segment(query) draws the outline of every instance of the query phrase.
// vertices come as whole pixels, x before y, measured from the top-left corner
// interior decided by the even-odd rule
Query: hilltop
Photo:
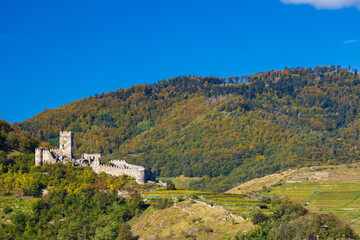
[[[75,153],[79,155],[83,152],[106,154],[104,160],[115,157],[124,159],[131,163],[151,168],[161,177],[174,177],[182,175],[201,178],[189,184],[192,189],[219,191],[225,191],[243,182],[282,170],[297,167],[357,162],[360,157],[359,144],[360,122],[358,113],[359,109],[360,80],[358,73],[339,66],[326,67],[285,69],[281,71],[272,71],[246,76],[224,78],[210,77],[179,77],[161,81],[151,85],[140,85],[79,100],[55,109],[47,110],[26,121],[11,125],[16,129],[23,130],[43,141],[47,141],[56,147],[58,140],[57,133],[61,130],[75,131]]]

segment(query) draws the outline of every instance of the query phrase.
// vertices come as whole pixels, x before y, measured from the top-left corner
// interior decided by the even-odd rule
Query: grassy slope
[[[193,203],[189,201],[185,201],[175,204],[177,205],[161,210],[155,209],[152,207],[148,208],[143,214],[131,220],[130,223],[132,227],[134,235],[138,236],[142,239],[184,239],[188,236],[197,236],[196,239],[221,239],[228,236],[234,236],[239,231],[247,231],[253,228],[250,221],[236,219],[232,220],[225,214],[225,210],[217,208],[213,208],[197,203]],[[217,218],[228,218],[228,221],[221,220],[217,220]],[[209,232],[210,228],[214,232]]]
[[[176,189],[185,189],[185,190],[189,189],[189,184],[194,181],[198,181],[199,179],[198,177],[194,177],[192,178],[181,175],[182,176],[177,177],[173,179],[171,179],[171,182],[175,185]]]
[[[350,225],[356,232],[360,233],[360,164],[354,164],[350,165],[345,165],[321,167],[305,168],[297,170],[292,170],[277,174],[270,175],[263,178],[256,179],[238,186],[228,191],[228,193],[255,193],[260,196],[275,195],[286,196],[303,204],[308,204],[307,208],[313,212],[332,212]]]

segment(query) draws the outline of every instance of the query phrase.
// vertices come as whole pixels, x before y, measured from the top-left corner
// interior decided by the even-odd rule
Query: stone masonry
[[[127,175],[132,177],[136,179],[137,183],[143,184],[150,180],[155,181],[155,174],[148,169],[143,168],[145,167],[134,165],[129,164],[124,160],[111,160],[110,162],[113,166],[108,166],[101,163],[101,153],[93,154],[83,153],[81,159],[75,159],[73,156],[73,136],[72,132],[68,131],[61,131],[60,134],[59,149],[55,149],[39,148],[35,149],[35,165],[40,166],[44,164],[54,164],[58,162],[66,162],[66,159],[72,161],[75,166],[90,166],[95,173],[99,174],[100,172],[104,172],[110,175],[116,176]]]

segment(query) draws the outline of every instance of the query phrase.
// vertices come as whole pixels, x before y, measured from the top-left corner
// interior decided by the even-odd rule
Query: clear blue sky
[[[19,1],[0,0],[0,118],[10,122],[23,121],[48,108],[55,108],[75,100],[93,95],[139,84],[150,83],[180,75],[193,75],[225,77],[296,66],[311,67],[318,65],[336,65],[360,67],[360,18],[359,1],[337,0],[302,0],[310,4],[290,4],[301,0],[289,0],[213,1],[209,0],[121,1],[90,1],[63,1]]]

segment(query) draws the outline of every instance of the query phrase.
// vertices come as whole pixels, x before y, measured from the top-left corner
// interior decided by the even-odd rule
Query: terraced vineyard
[[[155,191],[144,193],[143,194],[144,199],[165,198],[177,198],[181,196],[188,197],[201,203],[206,204],[210,206],[221,207],[236,215],[240,216],[247,217],[249,213],[252,209],[260,209],[260,205],[262,211],[267,212],[269,211],[270,205],[262,202],[263,201],[247,197],[247,195],[243,194],[216,193],[196,191],[181,190],[174,190],[170,191]]]
[[[360,193],[360,184],[350,183],[342,183],[334,184],[330,183],[300,182],[298,183],[288,183],[281,186],[275,187],[265,194],[272,195],[283,195],[295,200],[305,205],[310,210],[314,212],[332,212],[350,224],[356,231],[360,232],[360,199],[359,201]]]
[[[304,205],[312,212],[322,212],[326,213],[331,212],[349,224],[356,232],[360,233],[360,164],[355,164],[351,165],[346,165],[323,167],[304,168],[299,170],[292,170],[290,174],[275,174],[270,177],[277,180],[272,182],[273,186],[265,186],[261,191],[256,184],[256,181],[264,183],[263,179],[255,179],[253,184],[258,189],[252,189],[247,185],[241,185],[229,191],[229,193],[251,193],[260,196],[286,196]]]

